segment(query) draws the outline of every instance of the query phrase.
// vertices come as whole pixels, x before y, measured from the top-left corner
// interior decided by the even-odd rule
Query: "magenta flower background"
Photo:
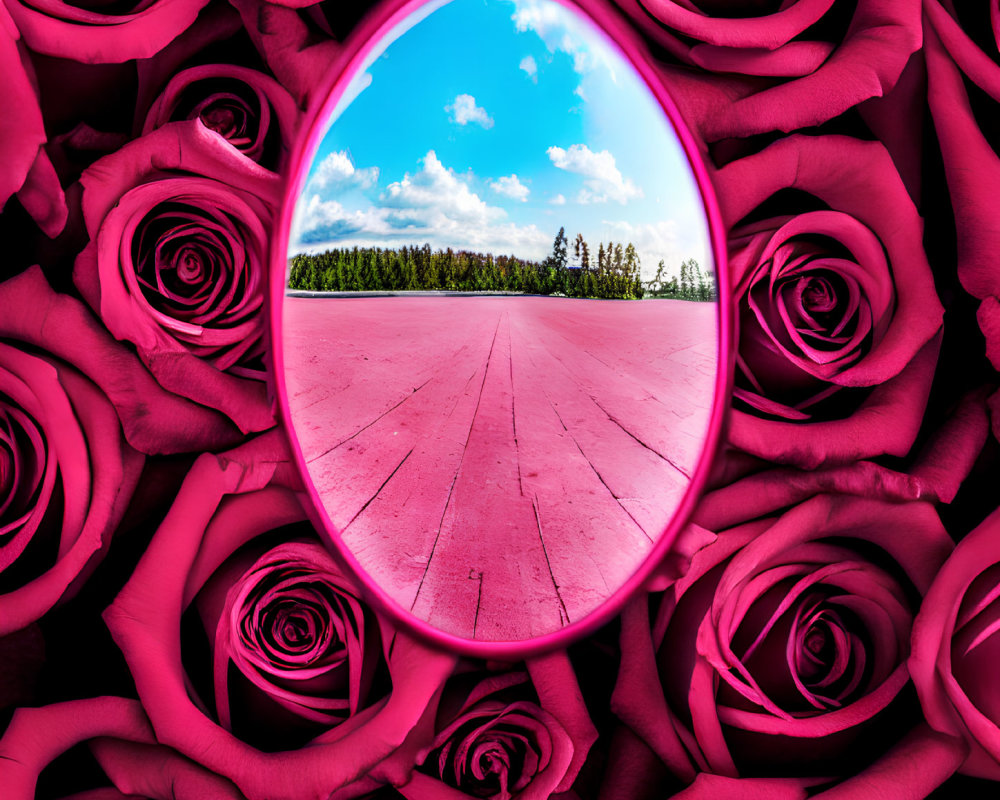
[[[1000,780],[1000,374],[1000,7],[995,0],[618,0],[587,7],[630,28],[687,124],[720,204],[733,306],[733,393],[708,488],[671,551],[615,619],[564,648],[512,661],[469,657],[430,644],[381,613],[312,525],[275,398],[267,311],[270,253],[296,140],[327,85],[327,71],[358,29],[382,13],[371,1],[166,0],[91,5],[48,0],[0,1],[0,518],[0,798],[306,800],[337,798],[643,800],[647,798],[993,798]]]

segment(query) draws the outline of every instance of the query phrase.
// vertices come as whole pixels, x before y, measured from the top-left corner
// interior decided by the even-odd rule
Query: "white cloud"
[[[485,224],[505,215],[504,210],[489,206],[469,189],[468,185],[442,164],[431,149],[422,160],[423,168],[413,175],[406,173],[401,181],[391,183],[380,198],[383,206],[406,212],[415,219],[419,218],[429,224],[442,224],[446,221],[464,224]]]
[[[574,70],[582,75],[602,65],[608,69],[611,78],[615,81],[614,61],[606,45],[583,23],[571,12],[559,4],[545,0],[515,0],[515,11],[511,18],[519,32],[533,31],[543,41],[550,53],[563,52],[572,57]]]
[[[324,158],[309,182],[309,190],[327,189],[331,188],[342,189],[352,187],[369,188],[377,182],[379,171],[378,167],[372,167],[361,169],[357,169],[346,151],[337,151],[330,154]]]
[[[585,188],[580,191],[577,200],[581,203],[600,203],[613,200],[624,205],[629,199],[643,197],[643,191],[628,178],[624,178],[616,165],[614,156],[608,151],[592,152],[586,144],[573,144],[568,150],[557,146],[549,147],[546,152],[554,165],[558,168],[584,176]]]
[[[515,23],[516,29],[520,32],[531,30],[538,34],[543,40],[555,33],[560,32],[566,26],[568,15],[559,4],[550,2],[538,2],[534,0],[522,0],[516,3],[515,11],[511,18]]]
[[[430,243],[435,250],[449,247],[501,254],[514,254],[523,258],[541,260],[549,253],[552,237],[551,232],[543,232],[534,225],[521,226],[506,220],[506,212],[501,208],[489,205],[470,189],[467,178],[446,167],[431,149],[424,158],[420,169],[387,186],[375,205],[359,209],[349,209],[339,202],[323,199],[317,194],[303,196],[296,208],[293,241],[298,250],[318,251],[330,247],[350,245],[391,247],[400,245]],[[514,174],[493,182],[514,189],[518,186],[527,191]]]
[[[306,199],[302,199],[296,207],[291,241],[306,244],[322,240],[333,240],[349,237],[362,231],[369,235],[378,236],[389,236],[393,231],[381,209],[372,207],[356,210],[348,210],[339,202],[332,200],[323,200],[318,194],[313,194]]]
[[[470,122],[474,122],[486,129],[493,128],[494,122],[485,109],[477,105],[474,97],[468,94],[458,94],[453,104],[445,106],[445,110],[449,112],[451,121],[463,126]]]
[[[537,64],[533,56],[527,54],[521,61],[518,68],[523,71],[531,78],[533,82],[537,83]]]
[[[566,200],[565,196],[561,194],[558,194],[549,201],[551,205],[566,205]]]
[[[515,200],[526,201],[530,191],[528,188],[521,183],[516,174],[512,174],[489,182],[489,186],[497,193]]]

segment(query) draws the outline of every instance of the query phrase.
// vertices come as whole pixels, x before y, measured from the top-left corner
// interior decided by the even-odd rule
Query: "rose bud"
[[[917,606],[953,546],[931,504],[917,502],[899,504],[848,496],[817,495],[780,515],[739,523],[745,515],[730,492],[717,510],[709,494],[695,518],[719,523],[716,539],[693,557],[690,570],[658,599],[656,616],[651,625],[644,597],[628,605],[622,621],[622,666],[611,705],[619,717],[679,780],[688,784],[699,771],[730,777],[850,776],[917,720],[916,704],[907,694],[910,628]]]
[[[886,151],[879,144],[838,136],[791,136],[717,171],[715,178],[724,218],[729,226],[730,276],[737,305],[738,339],[730,443],[760,458],[810,468],[885,454],[906,455],[913,443],[923,415],[935,363],[943,311],[921,243],[922,223]]]
[[[1000,97],[1000,67],[997,63],[997,32],[1000,28],[1000,17],[995,6],[991,8],[988,22],[986,7],[962,9],[956,19],[935,0],[924,2],[927,19],[925,45],[928,79],[928,100],[943,160],[957,237],[957,276],[963,288],[980,301],[976,319],[986,341],[986,354],[995,369],[1000,369],[1000,273],[996,266],[996,253],[1000,243],[1000,233],[995,214],[996,198],[1000,192],[1000,159],[997,155],[998,141],[994,122]],[[982,40],[987,39],[985,52],[961,27],[966,15],[970,17],[969,30]]]
[[[560,652],[527,661],[527,670],[486,675],[459,674],[446,685],[430,750],[410,782],[398,789],[409,800],[434,800],[443,796],[484,798],[503,800],[514,798],[542,798],[569,790],[576,778],[597,735],[586,708],[571,665],[565,653]]]
[[[997,600],[1000,583],[1000,512],[995,511],[960,542],[935,579],[914,622],[912,651],[909,667],[928,722],[937,730],[964,739],[971,750],[959,771],[965,774],[1000,781],[1000,705],[998,701],[996,667],[1000,643],[1000,614]]]
[[[98,697],[54,704],[50,706],[18,709],[0,741],[0,786],[4,786],[5,800],[34,800],[40,776],[58,756],[77,744],[88,743],[100,769],[106,777],[107,786],[90,788],[73,794],[65,800],[117,800],[123,796],[156,798],[171,797],[177,800],[242,800],[242,796],[230,782],[201,768],[165,747],[158,746],[140,704],[134,700],[116,697]],[[49,787],[73,792],[80,777],[73,774],[61,774],[49,781]]]
[[[273,78],[255,70],[226,64],[198,66],[181,71],[172,77],[147,113],[142,129],[144,135],[168,122],[187,119],[199,119],[204,125],[222,136],[246,156],[270,169],[278,171],[287,157],[291,139],[297,132],[299,113],[294,100]]]
[[[286,487],[298,485],[283,441],[275,431],[221,456],[204,455],[195,462],[174,503],[124,589],[105,614],[105,620],[128,665],[158,741],[235,784],[251,800],[357,796],[386,783],[405,783],[415,763],[409,749],[401,747],[427,727],[434,714],[441,687],[454,665],[456,657],[431,650],[377,620],[358,598],[356,587],[313,542],[302,542],[304,515],[295,494]],[[191,623],[210,634],[207,648],[199,639]]]
[[[917,2],[886,3],[875,0],[861,0],[853,4],[803,1],[780,3],[731,3],[714,0],[618,0],[646,36],[683,63],[699,70],[666,68],[671,91],[688,120],[706,142],[821,125],[869,98],[882,97],[893,88],[910,56],[921,45],[921,14]]]
[[[98,161],[82,175],[84,219],[91,241],[76,260],[73,281],[116,339],[131,341],[155,377],[167,389],[222,412],[243,432],[262,430],[274,424],[265,388],[263,298],[268,256],[268,239],[279,183],[278,176],[245,157],[230,144],[196,120],[168,124]]]
[[[38,53],[85,63],[119,63],[153,56],[191,25],[208,0],[155,0],[136,4],[131,8],[120,8],[110,13],[57,0],[10,0],[5,4],[29,48]]]

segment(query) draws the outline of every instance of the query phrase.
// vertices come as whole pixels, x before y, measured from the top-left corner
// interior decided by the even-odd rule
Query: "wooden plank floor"
[[[548,633],[593,611],[633,573],[667,523],[688,484],[707,428],[716,371],[715,309],[711,304],[664,300],[627,302],[536,297],[286,298],[284,308],[284,362],[293,423],[313,481],[340,536],[366,570],[396,602],[439,629],[464,638],[513,641]]]

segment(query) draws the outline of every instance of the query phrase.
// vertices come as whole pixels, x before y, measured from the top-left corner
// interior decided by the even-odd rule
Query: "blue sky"
[[[571,242],[581,231],[595,258],[599,241],[634,242],[648,278],[662,257],[673,271],[688,256],[709,266],[706,222],[690,167],[658,103],[615,46],[581,16],[550,0],[453,0],[428,14],[389,44],[378,47],[346,92],[344,102],[319,147],[297,206],[290,252],[320,251],[333,246],[423,244],[509,254],[540,260],[547,255],[560,225]]]

